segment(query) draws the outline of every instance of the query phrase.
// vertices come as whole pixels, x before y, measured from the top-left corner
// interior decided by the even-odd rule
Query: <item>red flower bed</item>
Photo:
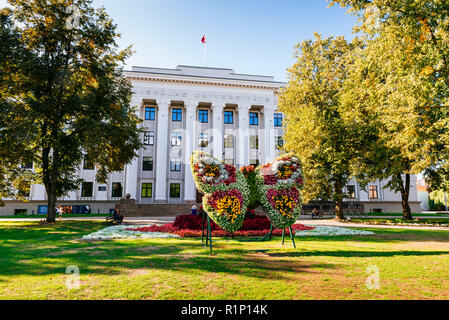
[[[202,220],[201,216],[185,215],[181,215],[176,218],[175,222],[159,226],[153,225],[155,226],[136,228],[125,229],[130,231],[149,232],[156,232],[176,234],[182,237],[201,237],[202,232],[201,227]],[[244,221],[242,228],[234,233],[234,236],[251,237],[258,237],[263,236],[269,233],[271,224],[269,220],[266,216],[257,216],[254,218],[249,218]],[[221,229],[212,220],[211,223],[212,237],[231,237],[232,234]],[[292,226],[293,231],[312,230],[315,228],[297,224],[296,224]],[[283,231],[279,229],[273,229],[273,236],[281,236]],[[286,235],[290,235],[289,231],[286,229]]]

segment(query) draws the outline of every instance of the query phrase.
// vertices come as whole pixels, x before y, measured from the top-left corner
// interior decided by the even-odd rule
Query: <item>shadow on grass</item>
[[[43,225],[37,223],[22,223],[0,224],[0,276],[17,275],[35,275],[64,274],[67,266],[74,265],[78,266],[82,274],[101,275],[120,275],[133,270],[145,268],[166,271],[174,271],[178,274],[215,273],[244,276],[261,279],[287,279],[301,272],[318,273],[324,269],[334,269],[339,267],[329,263],[317,263],[288,259],[292,257],[321,256],[338,257],[381,257],[404,256],[425,256],[449,254],[448,251],[311,251],[304,250],[298,251],[291,248],[291,243],[286,243],[284,252],[273,252],[274,248],[263,250],[252,249],[247,242],[232,241],[232,245],[228,246],[225,240],[214,241],[214,254],[209,254],[208,250],[203,248],[199,239],[169,239],[165,241],[148,239],[142,240],[110,241],[79,241],[82,236],[108,226],[107,224],[98,222],[72,222]],[[371,237],[349,236],[341,237],[320,237],[296,238],[296,242],[319,241],[334,241],[389,242],[393,239],[402,238],[394,241],[421,241],[425,238],[435,240],[444,236],[440,232],[416,231],[405,233],[394,230],[384,230]],[[265,244],[272,244],[281,238],[274,238],[272,242]]]
[[[337,251],[311,251],[289,252],[276,252],[266,253],[270,256],[275,257],[294,257],[317,256],[342,257],[383,257],[406,256],[430,256],[445,255],[449,255],[449,251],[355,251],[339,250]]]

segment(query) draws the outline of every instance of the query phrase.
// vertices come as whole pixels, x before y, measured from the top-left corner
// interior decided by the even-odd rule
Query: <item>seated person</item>
[[[191,210],[191,214],[193,215],[197,215],[198,213],[197,207],[195,206],[196,205],[192,206]]]
[[[116,221],[122,222],[124,218],[123,215],[120,214],[118,209],[115,209],[113,212],[112,218]]]

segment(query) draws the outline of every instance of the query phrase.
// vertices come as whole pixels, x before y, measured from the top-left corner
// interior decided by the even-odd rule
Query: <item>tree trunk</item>
[[[404,186],[401,175],[398,175],[401,182],[401,199],[402,199],[401,203],[402,205],[403,219],[408,220],[412,220],[413,218],[411,212],[411,210],[409,204],[410,183],[410,174],[408,173],[404,175],[406,179],[405,183],[405,186]]]
[[[345,220],[343,209],[343,201],[342,203],[343,198],[343,194],[342,190],[343,188],[342,183],[342,179],[337,179],[335,185],[335,198],[336,204],[335,209],[336,219],[339,220]]]
[[[56,221],[56,209],[55,211],[56,205],[56,191],[54,185],[55,184],[50,183],[50,186],[46,188],[48,199],[48,203],[47,222],[51,223]]]

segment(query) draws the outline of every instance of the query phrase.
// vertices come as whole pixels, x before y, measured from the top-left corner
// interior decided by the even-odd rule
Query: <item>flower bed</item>
[[[144,226],[136,228],[131,228],[126,230],[138,231],[142,233],[146,232],[153,233],[170,233],[175,234],[181,237],[201,237],[203,231],[199,230],[185,229],[180,229],[174,226],[174,222],[160,226]],[[212,230],[212,237],[230,237],[234,236],[241,237],[260,237],[265,235],[270,232],[269,226],[267,229],[253,230],[241,230],[231,233],[221,229]],[[292,230],[297,233],[297,231],[312,230],[315,228],[299,224],[292,225]],[[281,236],[283,231],[279,229],[275,229],[272,233],[273,236]],[[285,235],[291,235],[287,229]]]
[[[179,238],[180,236],[176,234],[172,233],[164,232],[142,232],[136,229],[129,226],[123,225],[117,226],[112,226],[102,229],[98,231],[82,237],[82,240],[101,240],[124,239],[135,239],[158,238]],[[141,226],[144,227],[151,227],[149,226]]]
[[[326,226],[317,226],[312,230],[305,230],[300,232],[296,232],[295,237],[322,236],[342,236],[363,235],[374,235],[374,233],[370,231],[361,230],[355,229],[350,229],[338,227]]]

